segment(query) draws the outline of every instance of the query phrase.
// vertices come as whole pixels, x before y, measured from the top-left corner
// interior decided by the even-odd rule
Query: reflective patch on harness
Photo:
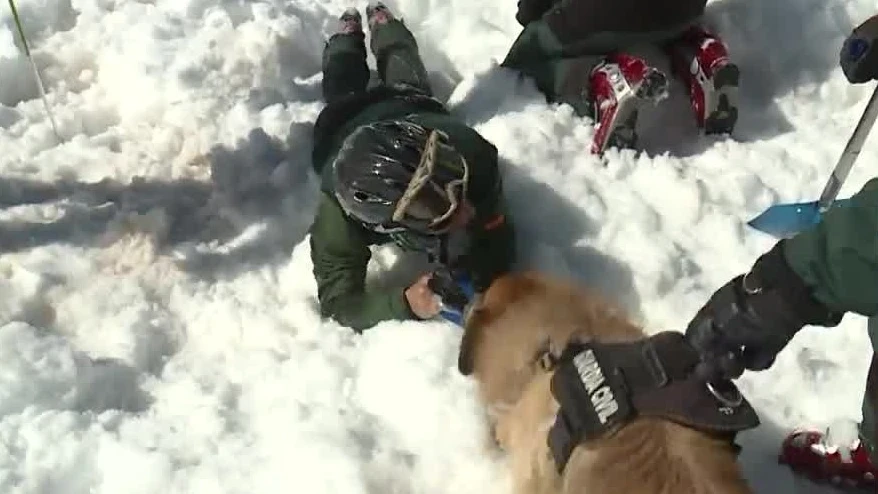
[[[599,356],[590,345],[573,345],[568,347],[562,355],[551,380],[551,392],[561,407],[549,434],[549,445],[559,470],[562,470],[570,454],[577,444],[603,435],[630,418],[634,412],[624,377],[611,362],[602,362]]]
[[[578,444],[610,435],[636,416],[661,418],[691,428],[730,438],[737,432],[759,426],[759,419],[751,405],[740,394],[738,403],[719,400],[716,393],[693,372],[700,359],[697,351],[689,345],[682,332],[664,331],[642,340],[622,343],[576,342],[568,346],[558,359],[551,381],[551,392],[561,407],[549,432],[548,443],[558,471],[562,472],[573,450]],[[729,382],[724,385],[731,394],[739,393],[734,384]]]
[[[576,355],[573,360],[579,375],[581,381],[584,385],[590,399],[591,405],[602,425],[606,425],[612,416],[619,411],[619,405],[612,390],[607,384],[600,367],[597,362],[593,350],[587,349]]]

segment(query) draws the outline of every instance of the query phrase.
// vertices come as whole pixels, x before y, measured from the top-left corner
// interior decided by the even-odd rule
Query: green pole
[[[34,72],[41,97],[45,107],[54,132],[59,141],[63,141],[59,135],[55,121],[45,93],[44,85],[35,62],[30,52],[17,10],[13,0],[8,0],[14,20],[23,44],[27,56],[31,63],[32,68]]]

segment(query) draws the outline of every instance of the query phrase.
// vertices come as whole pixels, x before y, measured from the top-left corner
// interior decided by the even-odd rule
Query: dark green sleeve
[[[484,199],[475,203],[476,215],[469,229],[472,243],[468,257],[468,264],[475,290],[482,293],[494,279],[510,270],[517,255],[513,223],[508,214],[503,193],[503,189],[499,174],[495,174],[491,189],[484,195]]]
[[[360,332],[386,320],[400,320],[415,319],[404,296],[404,288],[368,291],[365,287],[365,276],[371,253],[363,232],[355,225],[350,224],[338,204],[327,193],[322,193],[315,219],[310,230],[310,242],[313,271],[317,284],[318,299],[322,316],[333,318],[340,323]]]
[[[815,290],[814,296],[833,310],[854,312],[869,317],[878,313],[878,179],[872,179],[851,198],[850,204],[831,208],[824,216],[821,222],[813,228],[785,241],[784,251],[787,261],[795,272],[810,286]]]

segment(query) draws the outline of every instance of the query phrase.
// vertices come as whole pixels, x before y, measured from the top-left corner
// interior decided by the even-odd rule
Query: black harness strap
[[[700,358],[679,332],[666,331],[640,341],[625,343],[576,342],[569,345],[559,359],[551,381],[551,391],[560,405],[556,420],[549,432],[548,442],[559,472],[563,470],[573,450],[579,443],[609,434],[638,416],[660,417],[694,428],[720,434],[728,434],[732,441],[737,432],[759,426],[759,419],[752,407],[740,394],[733,383],[724,383],[724,392],[731,392],[737,400],[719,400],[722,395],[710,389],[692,373]]]

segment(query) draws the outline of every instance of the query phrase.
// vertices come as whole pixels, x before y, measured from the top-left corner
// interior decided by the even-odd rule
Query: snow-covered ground
[[[0,409],[0,492],[12,494],[225,493],[508,493],[502,457],[483,448],[484,429],[472,382],[455,371],[459,329],[445,322],[381,324],[361,336],[318,317],[307,239],[317,185],[308,161],[310,124],[320,109],[320,53],[346,3],[338,0],[18,0],[18,6],[64,142],[55,137],[6,4],[0,5]],[[459,114],[499,147],[524,264],[584,280],[617,297],[653,331],[682,328],[714,289],[745,268],[773,242],[743,223],[774,202],[815,199],[859,117],[873,85],[850,86],[836,66],[840,42],[853,26],[876,10],[867,0],[715,0],[707,8],[743,71],[741,120],[734,139],[698,138],[679,84],[667,104],[641,125],[648,154],[609,151],[606,165],[586,152],[593,130],[591,121],[573,118],[570,108],[547,106],[533,88],[495,67],[518,32],[514,0],[388,0],[418,38],[437,90]],[[742,462],[758,493],[824,492],[791,476],[774,462],[778,444],[787,429],[803,424],[824,425],[839,417],[857,420],[870,350],[863,317],[849,316],[838,329],[804,329],[770,371],[747,375],[739,382],[762,416],[764,426],[742,436]],[[415,276],[415,265],[387,246],[376,250],[370,281],[382,284]],[[878,154],[878,140],[870,140],[841,195],[847,197],[870,177]]]

